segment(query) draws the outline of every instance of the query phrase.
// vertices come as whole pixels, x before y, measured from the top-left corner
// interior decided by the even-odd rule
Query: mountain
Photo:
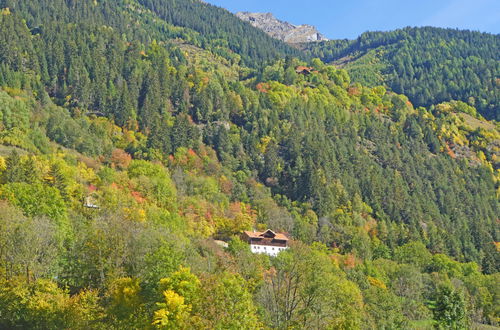
[[[320,41],[324,41],[328,40],[313,26],[309,25],[296,25],[276,19],[272,13],[259,13],[239,12],[235,15],[244,21],[245,21],[262,30],[272,37],[288,43],[299,43]]]
[[[354,80],[372,86],[382,83],[396,92],[407,95],[414,105],[426,107],[450,100],[460,100],[476,107],[485,118],[500,120],[500,90],[499,86],[500,68],[500,35],[461,30],[424,27],[422,28],[407,28],[390,32],[369,32],[352,41],[348,40],[331,41],[318,44],[304,45],[310,55],[335,64],[348,70]]]
[[[456,100],[418,108],[405,96],[378,84],[360,83],[355,71],[349,72],[294,49],[224,10],[194,0],[0,0],[0,329],[48,329],[243,329],[336,328],[349,329],[478,328],[498,325],[498,288],[500,263],[498,216],[500,212],[500,134],[498,122],[485,119],[472,104]],[[240,234],[253,229],[262,233],[268,229],[288,237],[291,245],[275,257],[254,253]],[[380,71],[378,66],[364,63],[367,76]],[[462,60],[459,46],[455,58]]]

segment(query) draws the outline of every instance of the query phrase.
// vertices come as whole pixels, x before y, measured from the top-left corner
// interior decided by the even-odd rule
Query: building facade
[[[253,253],[261,253],[266,254],[270,256],[276,256],[280,252],[288,248],[288,244],[289,238],[285,235],[280,233],[276,233],[271,230],[267,230],[263,232],[249,231],[245,231],[243,235],[243,239],[250,245],[250,248]]]

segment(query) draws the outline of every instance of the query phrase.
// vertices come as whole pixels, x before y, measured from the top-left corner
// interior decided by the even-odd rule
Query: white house
[[[280,252],[288,248],[288,244],[289,238],[285,235],[280,233],[276,233],[269,229],[263,232],[249,231],[245,231],[243,235],[243,239],[248,242],[253,253],[262,253],[266,254],[270,256],[276,256]]]

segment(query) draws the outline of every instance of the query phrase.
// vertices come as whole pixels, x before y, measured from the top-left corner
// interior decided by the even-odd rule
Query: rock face
[[[305,25],[294,25],[290,23],[278,20],[270,13],[260,13],[239,12],[235,15],[245,21],[262,30],[274,38],[290,43],[299,43],[321,41],[327,40],[314,26],[303,24]]]

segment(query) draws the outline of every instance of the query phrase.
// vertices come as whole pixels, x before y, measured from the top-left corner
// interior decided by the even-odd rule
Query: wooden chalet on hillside
[[[245,231],[242,238],[249,244],[252,252],[255,253],[262,253],[267,254],[271,256],[276,256],[280,252],[288,248],[289,238],[284,234],[280,233],[276,233],[269,229],[263,232],[251,231]]]
[[[308,75],[312,73],[317,72],[313,67],[297,66],[295,70],[297,74],[299,74]]]

